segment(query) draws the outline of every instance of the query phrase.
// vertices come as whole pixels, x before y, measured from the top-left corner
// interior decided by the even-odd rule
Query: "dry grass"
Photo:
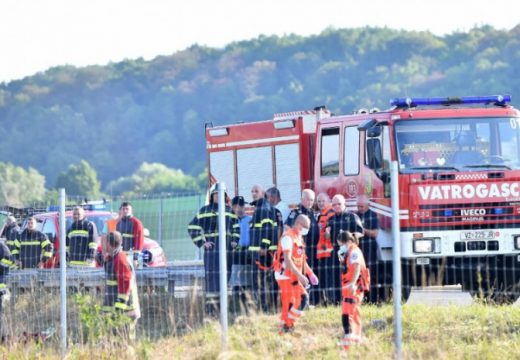
[[[337,344],[342,334],[339,308],[318,308],[307,311],[305,317],[301,319],[294,334],[278,335],[277,330],[278,319],[276,315],[257,315],[250,317],[237,317],[229,329],[228,349],[224,350],[221,345],[220,327],[216,321],[208,321],[200,328],[181,335],[166,337],[153,342],[141,341],[133,347],[120,349],[111,343],[100,343],[93,347],[79,345],[72,348],[66,357],[70,359],[260,359],[319,359],[362,358],[393,359],[393,342],[392,305],[379,307],[367,306],[363,307],[365,334],[369,340],[368,345],[354,348],[347,354],[340,350]],[[470,306],[446,306],[404,305],[403,310],[403,359],[511,359],[520,358],[520,307],[514,307],[477,304]],[[60,358],[50,347],[44,348],[34,344],[27,346],[17,344],[8,349],[3,348],[5,359],[19,359]]]

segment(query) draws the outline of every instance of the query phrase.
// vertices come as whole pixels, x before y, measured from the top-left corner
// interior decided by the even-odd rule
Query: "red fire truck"
[[[355,210],[356,199],[361,193],[369,196],[371,209],[378,214],[381,228],[378,237],[378,286],[390,288],[392,281],[391,264],[393,241],[391,234],[390,162],[398,161],[400,235],[403,269],[403,295],[406,300],[412,286],[460,284],[474,296],[481,295],[499,302],[513,302],[519,297],[520,263],[520,113],[510,104],[510,95],[479,97],[417,98],[393,99],[389,110],[362,110],[350,115],[333,115],[323,107],[310,111],[277,114],[270,120],[212,127],[207,125],[206,134],[210,179],[225,182],[231,196],[239,194],[250,200],[250,189],[253,184],[278,187],[286,203],[297,204],[302,188],[313,188],[317,193],[325,192],[330,196],[340,193],[346,197],[348,209]]]

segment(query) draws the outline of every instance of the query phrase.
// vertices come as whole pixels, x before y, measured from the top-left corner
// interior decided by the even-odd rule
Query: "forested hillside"
[[[499,31],[489,27],[476,28],[466,33],[455,33],[441,37],[425,32],[398,31],[382,28],[330,29],[312,37],[288,36],[262,36],[253,40],[234,43],[220,49],[195,46],[168,56],[160,56],[150,61],[134,59],[102,66],[76,67],[62,66],[16,81],[0,84],[0,161],[36,169],[46,177],[46,187],[54,186],[57,176],[72,163],[85,159],[96,171],[104,189],[109,181],[132,174],[144,162],[157,162],[196,175],[205,167],[204,123],[210,121],[214,124],[265,119],[278,112],[312,108],[318,105],[326,105],[335,113],[348,113],[359,107],[387,107],[389,98],[400,96],[427,96],[511,94],[516,105],[520,96],[520,25],[510,31]]]

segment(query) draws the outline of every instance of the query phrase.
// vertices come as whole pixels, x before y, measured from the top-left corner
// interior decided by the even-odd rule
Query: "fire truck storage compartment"
[[[259,184],[264,187],[273,185],[272,152],[272,146],[267,146],[265,147],[261,147],[242,149],[237,149],[237,165],[238,187],[238,193],[243,196],[246,200],[248,202],[252,201],[251,194],[252,185]]]
[[[298,142],[293,144],[275,145],[276,182],[277,186],[280,191],[283,201],[287,204],[298,204],[300,200],[300,175],[299,146]]]
[[[234,162],[234,158],[232,149],[227,151],[210,152],[210,169],[212,176],[220,181],[225,183],[229,197],[235,197],[235,183]]]

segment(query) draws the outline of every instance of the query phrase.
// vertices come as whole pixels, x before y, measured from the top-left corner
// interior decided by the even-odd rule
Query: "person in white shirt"
[[[266,192],[266,197],[270,204],[279,210],[282,216],[284,222],[286,221],[288,216],[289,216],[290,210],[287,204],[281,200],[281,195],[279,189],[275,187],[270,187]]]

